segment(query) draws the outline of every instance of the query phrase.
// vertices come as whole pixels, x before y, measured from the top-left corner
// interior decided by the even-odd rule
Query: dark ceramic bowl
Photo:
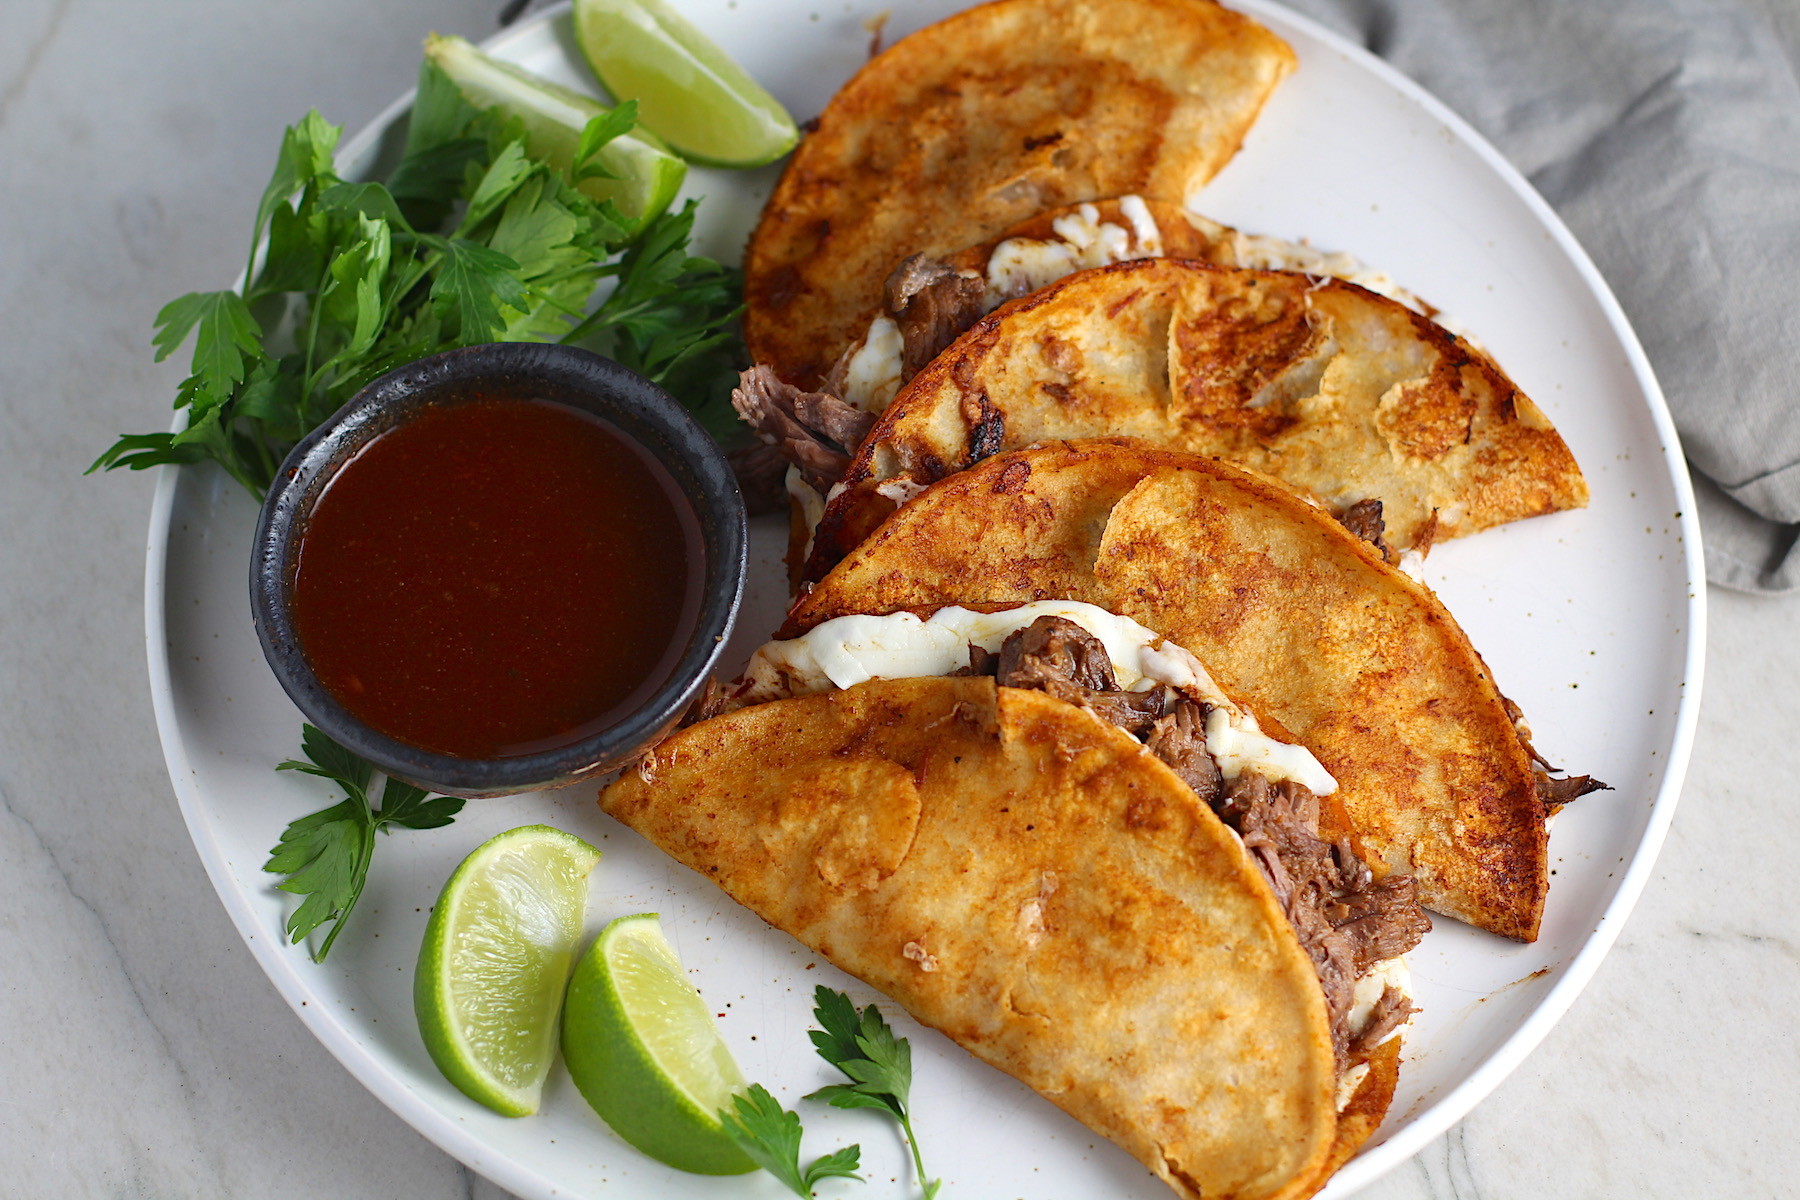
[[[703,686],[731,631],[741,599],[746,568],[747,530],[744,503],[732,472],[719,448],[687,411],[661,388],[609,359],[571,347],[501,342],[451,351],[409,364],[372,382],[296,447],[282,465],[263,505],[255,538],[250,584],[252,612],[259,641],[278,680],[309,722],[388,774],[435,792],[472,798],[502,795],[573,782],[618,767],[670,731]],[[698,617],[670,675],[643,705],[583,740],[553,750],[489,759],[460,758],[419,749],[374,730],[347,711],[316,677],[296,637],[291,604],[299,543],[313,506],[337,470],[372,440],[430,406],[454,404],[480,396],[509,395],[557,401],[600,416],[659,462],[687,498],[701,534],[702,588]]]

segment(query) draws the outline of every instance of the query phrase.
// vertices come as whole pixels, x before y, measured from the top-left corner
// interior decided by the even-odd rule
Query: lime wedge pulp
[[[641,122],[683,155],[701,164],[730,167],[760,166],[786,154],[798,141],[798,130],[790,115],[774,98],[690,22],[662,0],[574,0],[576,40],[596,76],[617,101],[638,100]]]
[[[445,1076],[469,1097],[509,1117],[535,1113],[557,1046],[558,1018],[583,924],[588,876],[601,854],[581,839],[546,826],[530,825],[495,836],[472,852],[449,878],[428,923],[414,980],[415,1010],[426,1049]]]
[[[685,1171],[720,1175],[750,1172],[756,1165],[732,1141],[718,1118],[733,1094],[747,1090],[747,1083],[725,1044],[707,1004],[688,980],[654,913],[618,918],[605,928],[582,959],[569,985],[563,1029],[563,1054],[570,1076],[593,1108],[622,1139],[661,1162]]]
[[[499,108],[506,117],[518,117],[524,125],[528,152],[565,171],[570,167],[588,121],[609,111],[599,101],[540,78],[515,65],[491,57],[462,38],[431,35],[425,41],[425,55],[457,84],[466,99],[477,108]],[[633,234],[663,212],[674,198],[686,176],[686,163],[641,126],[611,141],[598,152],[595,160],[616,178],[592,176],[576,185],[596,201],[613,200]]]

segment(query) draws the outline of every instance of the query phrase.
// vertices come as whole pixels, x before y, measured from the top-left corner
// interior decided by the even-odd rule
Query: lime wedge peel
[[[664,0],[574,0],[576,40],[595,75],[617,101],[638,100],[641,123],[690,160],[709,166],[752,167],[772,162],[793,148],[800,134],[784,107],[704,34]]]
[[[747,1173],[757,1165],[736,1146],[717,1115],[748,1085],[721,1035],[709,1007],[689,981],[655,914],[621,917],[608,924],[582,959],[569,985],[563,1025],[563,1054],[570,1076],[590,1105],[622,1139],[658,1161],[685,1171],[719,1175]]]
[[[566,172],[571,166],[583,131],[590,120],[609,111],[601,102],[539,77],[515,65],[489,56],[464,39],[433,34],[425,40],[425,56],[455,82],[467,100],[478,108],[499,108],[507,117],[517,117],[524,124],[528,151]],[[616,178],[590,177],[576,185],[596,201],[612,200],[627,220],[629,232],[636,233],[666,209],[677,194],[686,175],[687,163],[642,126],[609,142],[597,152],[596,161]]]
[[[589,876],[601,853],[580,838],[543,825],[519,827],[488,840],[468,856],[447,881],[428,923],[414,980],[415,1009],[425,1047],[446,1078],[471,1098],[508,1117],[535,1114],[557,1046],[558,1019],[583,925]]]

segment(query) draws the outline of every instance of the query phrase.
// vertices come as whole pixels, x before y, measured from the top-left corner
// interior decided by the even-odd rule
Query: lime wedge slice
[[[471,1098],[509,1117],[535,1113],[557,1044],[558,1017],[583,924],[588,876],[601,853],[581,839],[541,824],[514,829],[490,839],[469,855],[448,880],[427,925],[414,982],[415,1010],[425,1046],[444,1076]]]
[[[726,1046],[707,1005],[689,981],[655,914],[622,917],[609,924],[584,956],[569,985],[563,1032],[563,1055],[571,1077],[587,1101],[620,1137],[651,1157],[684,1171],[718,1175],[746,1173],[757,1167],[732,1141],[717,1116],[735,1093],[747,1090],[746,1081]]]
[[[637,99],[642,123],[692,161],[714,166],[747,167],[763,165],[789,152],[800,136],[792,118],[774,98],[691,23],[662,0],[574,0],[576,39],[592,70],[617,101]]]
[[[491,57],[460,37],[427,36],[424,54],[457,84],[466,99],[478,108],[499,108],[506,117],[518,117],[524,125],[528,152],[567,172],[571,165],[583,131],[591,119],[610,111],[597,100],[540,78],[514,65]],[[595,160],[616,178],[590,177],[576,185],[596,201],[613,200],[634,235],[669,206],[685,178],[687,164],[642,126],[610,142],[599,151]]]

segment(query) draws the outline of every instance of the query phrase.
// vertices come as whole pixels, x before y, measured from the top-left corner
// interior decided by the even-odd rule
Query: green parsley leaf
[[[525,297],[524,287],[516,277],[517,262],[505,254],[464,238],[443,239],[434,237],[425,240],[443,255],[443,261],[429,294],[443,316],[455,315],[463,345],[488,341],[505,323],[499,311],[502,305],[518,305]]]
[[[276,769],[298,771],[335,782],[348,794],[345,800],[288,824],[263,869],[286,877],[277,887],[305,898],[285,923],[290,942],[298,943],[320,925],[333,924],[312,958],[323,961],[361,895],[372,858],[376,831],[396,825],[417,829],[435,828],[450,823],[466,802],[456,797],[431,797],[423,790],[390,777],[384,784],[381,810],[372,811],[367,794],[374,767],[308,723],[302,733],[303,760],[285,760]]]
[[[571,168],[572,178],[577,182],[590,178],[620,178],[593,158],[608,143],[629,132],[637,123],[638,102],[634,99],[623,102],[609,111],[591,119],[584,128],[574,155]]]
[[[379,819],[383,823],[421,830],[441,827],[450,824],[466,802],[459,798],[446,796],[433,796],[425,790],[390,777],[385,780]]]
[[[316,110],[311,110],[300,122],[286,131],[274,171],[259,204],[251,240],[252,255],[273,212],[316,178],[324,177],[335,178],[333,156],[342,128],[327,123]]]
[[[390,226],[411,232],[411,227],[389,189],[380,183],[364,182],[360,183],[339,183],[322,190],[317,199],[317,206],[321,211],[374,218]]]
[[[311,289],[318,285],[332,237],[329,216],[318,210],[315,198],[304,195],[296,207],[278,206],[269,223],[269,239],[262,266],[251,294],[253,298]]]
[[[402,168],[409,159],[424,154],[430,154],[468,139],[468,129],[477,112],[465,98],[459,86],[440,68],[427,57],[421,60],[416,92],[409,116]]]
[[[847,995],[822,986],[816,987],[814,1014],[822,1028],[808,1033],[819,1055],[850,1079],[851,1084],[832,1084],[807,1095],[806,1099],[825,1100],[833,1106],[846,1109],[881,1108],[895,1117],[904,1131],[925,1200],[933,1200],[941,1188],[941,1180],[927,1180],[909,1117],[908,1098],[912,1076],[910,1045],[907,1039],[896,1036],[873,1003],[859,1012]]]
[[[188,294],[165,306],[155,319],[159,330],[153,342],[158,347],[157,362],[165,359],[197,328],[192,373],[212,395],[227,396],[246,375],[246,357],[252,360],[262,357],[261,329],[238,293],[227,291]]]
[[[721,1112],[720,1118],[729,1136],[750,1158],[802,1198],[812,1197],[814,1187],[824,1179],[835,1177],[863,1181],[855,1172],[860,1164],[860,1146],[850,1145],[815,1160],[803,1170],[798,1163],[803,1128],[797,1114],[787,1110],[761,1084],[752,1085],[747,1092],[733,1095],[733,1108]]]
[[[89,470],[123,468],[140,470],[167,462],[184,463],[205,461],[209,456],[205,447],[194,445],[174,445],[174,434],[167,432],[121,435],[114,445],[99,457]]]
[[[574,241],[579,231],[579,218],[553,195],[544,194],[552,180],[542,175],[521,184],[507,202],[489,242],[491,248],[512,258],[517,264],[521,278],[534,281],[549,272],[573,266],[584,256]],[[591,282],[584,282],[584,290],[591,290]]]
[[[507,143],[482,174],[469,198],[467,211],[459,228],[464,231],[472,230],[484,220],[533,173],[534,165],[527,155],[522,137]]]

